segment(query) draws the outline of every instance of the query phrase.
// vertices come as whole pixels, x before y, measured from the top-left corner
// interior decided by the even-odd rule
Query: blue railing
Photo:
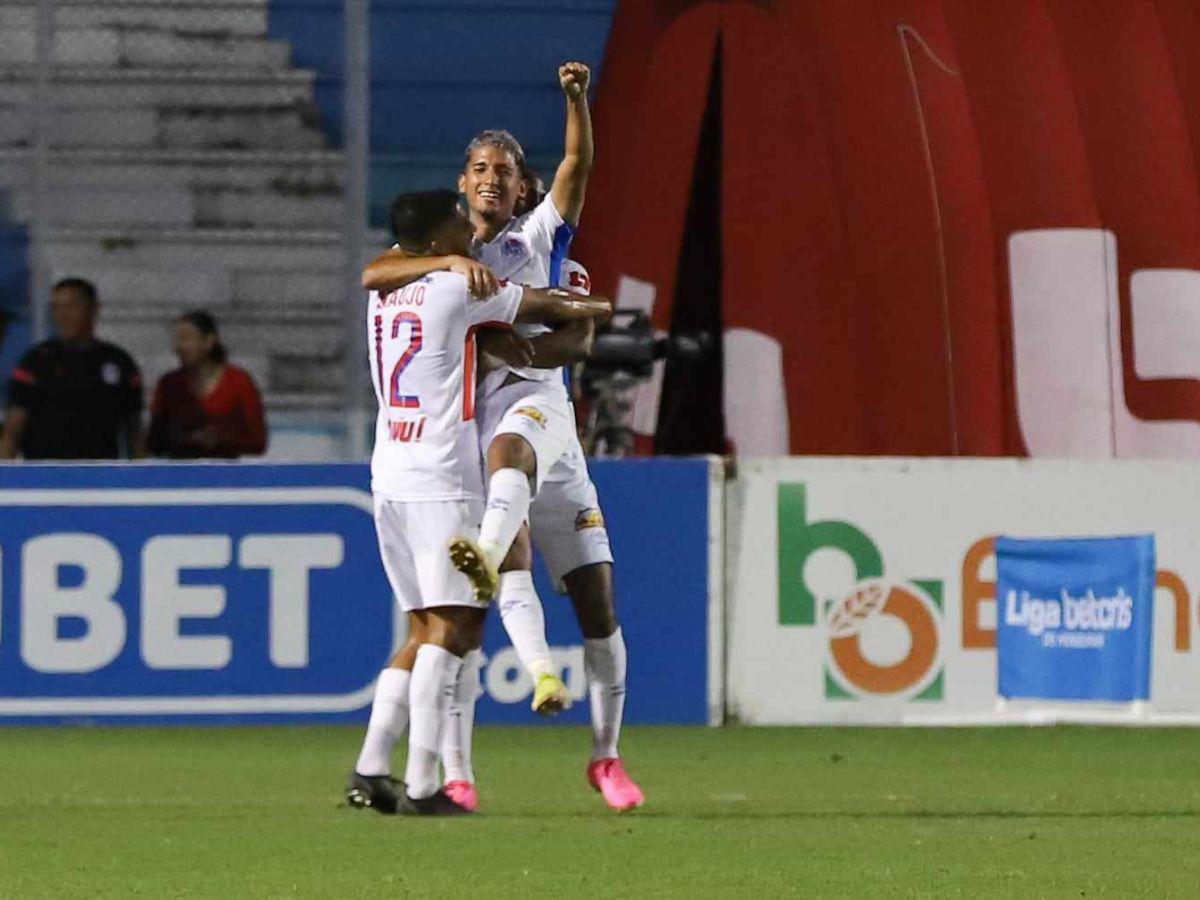
[[[29,292],[28,234],[25,228],[7,222],[0,218],[0,411],[6,405],[8,377],[17,361],[30,343]]]

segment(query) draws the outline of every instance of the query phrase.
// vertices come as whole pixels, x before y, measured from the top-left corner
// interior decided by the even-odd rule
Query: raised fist
[[[568,98],[586,97],[588,87],[590,79],[590,68],[582,62],[573,61],[563,64],[558,70],[560,86]]]

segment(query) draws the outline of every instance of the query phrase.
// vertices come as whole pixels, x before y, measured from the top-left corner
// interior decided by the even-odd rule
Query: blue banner
[[[1123,702],[1149,699],[1155,565],[1154,538],[1146,536],[1050,540],[999,538],[996,543],[997,573],[997,637],[999,693],[1003,697],[1054,700]]]
[[[375,678],[404,628],[379,561],[366,465],[0,465],[0,721],[358,721],[366,717]],[[629,649],[628,722],[705,722],[707,717],[708,464],[705,460],[597,462],[593,472],[608,521],[615,556],[618,609]],[[540,723],[528,710],[530,687],[495,615],[488,622],[479,722]],[[546,608],[549,638],[578,707],[555,721],[587,721],[582,642],[568,599],[556,597],[540,562],[534,577]]]

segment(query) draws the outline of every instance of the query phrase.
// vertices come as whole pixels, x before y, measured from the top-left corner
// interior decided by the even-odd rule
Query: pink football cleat
[[[608,806],[619,811],[626,811],[642,806],[645,798],[642,791],[625,770],[619,758],[612,757],[595,760],[588,765],[587,778],[592,787],[602,794]]]
[[[458,780],[445,783],[443,790],[448,797],[457,804],[472,812],[477,811],[478,803],[478,795],[475,785],[469,781]]]

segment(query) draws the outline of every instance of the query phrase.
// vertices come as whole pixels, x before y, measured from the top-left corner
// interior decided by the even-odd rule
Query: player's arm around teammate
[[[435,271],[447,271],[464,276],[467,280],[470,294],[479,300],[495,293],[499,286],[498,280],[489,267],[469,257],[456,255],[428,256],[411,256],[397,246],[378,256],[364,269],[361,281],[364,289],[384,293],[403,288],[408,284]]]
[[[594,342],[596,323],[592,320],[581,320],[561,327],[550,333],[537,336],[530,341],[532,353],[531,361],[526,364],[535,368],[554,369],[586,360],[590,356]]]

